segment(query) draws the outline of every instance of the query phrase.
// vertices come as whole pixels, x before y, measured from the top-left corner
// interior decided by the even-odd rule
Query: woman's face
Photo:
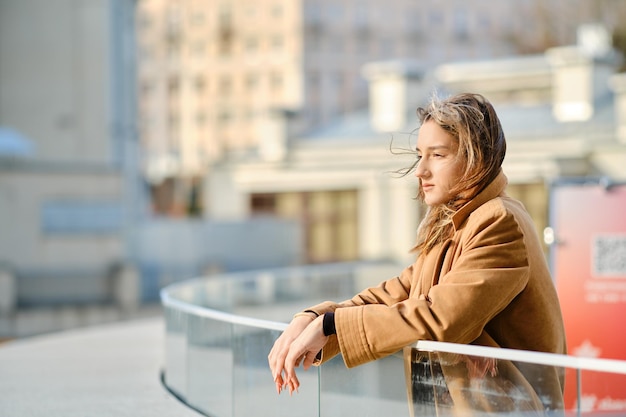
[[[454,196],[451,191],[460,179],[464,168],[462,161],[457,157],[458,149],[458,142],[454,137],[430,119],[420,127],[418,136],[416,149],[419,161],[415,170],[415,175],[420,181],[420,186],[424,196],[425,203],[429,206],[448,203]]]

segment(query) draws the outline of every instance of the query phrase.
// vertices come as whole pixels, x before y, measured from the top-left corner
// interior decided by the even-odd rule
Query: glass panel
[[[313,416],[328,417],[348,415],[371,416],[447,416],[451,415],[554,416],[609,416],[626,415],[626,363],[622,361],[604,361],[498,349],[430,342],[417,343],[423,350],[408,348],[403,352],[351,369],[346,368],[340,355],[320,367],[298,373],[301,383],[300,393],[277,395],[267,364],[267,356],[283,325],[298,311],[324,300],[344,300],[368,285],[375,284],[391,275],[390,265],[341,264],[251,272],[193,281],[168,288],[165,300],[166,348],[164,380],[167,386],[187,404],[212,417],[250,416]],[[495,356],[510,358],[516,361],[490,358],[492,351]],[[559,364],[570,368],[550,366],[553,359]],[[584,368],[606,370],[610,372],[580,370]],[[535,360],[546,365],[527,363]],[[237,314],[238,318],[221,313]]]
[[[316,368],[305,372],[301,370],[298,375],[301,384],[300,391],[290,396],[286,391],[278,395],[268,366],[267,356],[275,340],[279,336],[280,332],[239,325],[235,325],[233,346],[234,366],[234,417],[247,417],[251,416],[268,417],[306,417],[319,415],[318,404],[318,372]]]
[[[186,398],[187,393],[186,386],[187,371],[186,367],[187,355],[187,315],[176,309],[167,306],[164,311],[166,331],[165,344],[165,364],[166,370],[164,373],[165,382],[169,389],[182,398]]]
[[[402,355],[394,355],[350,369],[347,369],[340,355],[320,366],[320,404],[321,416],[358,416],[362,417],[397,416],[405,416],[409,413],[406,392],[406,387],[403,368],[404,364]]]
[[[466,415],[479,416],[486,415],[519,416],[542,415],[563,415],[563,402],[562,389],[565,373],[563,368],[475,356],[436,352],[424,352],[411,348],[405,349],[406,371],[408,385],[407,394],[411,405],[411,416],[426,415],[449,416]]]
[[[565,409],[568,415],[578,415],[576,412],[580,403],[578,396],[580,382],[579,378],[580,374],[580,370],[576,368],[565,368],[564,405]]]
[[[581,416],[622,416],[626,415],[626,375],[613,373],[588,371],[580,371],[580,391],[581,395],[580,406]]]
[[[188,396],[187,400],[190,405],[215,417],[231,417],[233,413],[233,401],[232,397],[233,373],[232,324],[196,316],[189,319],[188,348]]]

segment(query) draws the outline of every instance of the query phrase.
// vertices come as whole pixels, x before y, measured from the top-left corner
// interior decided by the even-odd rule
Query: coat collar
[[[488,184],[486,188],[475,197],[458,210],[452,217],[452,221],[456,231],[475,209],[490,200],[500,195],[504,190],[508,182],[509,181],[501,169],[500,172],[492,182]]]

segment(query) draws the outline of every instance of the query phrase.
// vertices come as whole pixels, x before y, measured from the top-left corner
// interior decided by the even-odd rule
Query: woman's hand
[[[287,328],[275,342],[268,356],[269,366],[279,394],[285,385],[286,380],[283,380],[283,373],[285,361],[291,345],[293,341],[297,338],[314,319],[313,313],[304,315],[299,315],[293,318],[293,319]],[[294,390],[290,387],[290,393]]]
[[[292,343],[284,362],[285,379],[291,392],[299,387],[299,381],[296,375],[295,369],[302,363],[304,370],[308,370],[314,363],[317,355],[322,349],[328,341],[328,336],[325,336],[323,330],[323,316],[318,316]]]
[[[305,370],[309,369],[314,362],[316,356],[326,343],[329,338],[323,334],[323,315],[315,319],[311,316],[299,316],[294,318],[288,327],[276,341],[268,357],[269,366],[276,384],[276,388],[279,395],[283,388],[288,388],[290,393],[298,389],[299,385],[295,370],[302,362]]]

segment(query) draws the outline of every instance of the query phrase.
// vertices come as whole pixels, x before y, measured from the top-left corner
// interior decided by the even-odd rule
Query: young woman
[[[494,108],[482,95],[461,94],[441,100],[433,100],[427,107],[417,109],[421,124],[416,145],[417,160],[412,169],[419,181],[419,197],[429,208],[418,230],[415,262],[399,275],[340,303],[327,301],[296,314],[288,327],[275,343],[268,358],[278,392],[287,387],[290,392],[299,387],[295,370],[302,362],[304,370],[341,353],[347,367],[352,367],[392,354],[419,340],[429,340],[565,354],[565,336],[558,299],[540,243],[531,219],[521,204],[505,194],[507,180],[501,169],[506,150],[505,136]],[[494,378],[492,386],[502,386],[501,378],[528,398],[525,404],[510,407],[532,410],[558,408],[562,406],[562,374],[555,370],[540,374],[511,366],[498,369],[484,361],[480,377]],[[455,391],[451,386],[466,386],[473,375],[468,362],[463,373],[443,365],[453,406],[477,402],[461,390]],[[467,382],[451,384],[452,378],[462,378]],[[489,405],[478,405],[479,409],[489,409]]]

